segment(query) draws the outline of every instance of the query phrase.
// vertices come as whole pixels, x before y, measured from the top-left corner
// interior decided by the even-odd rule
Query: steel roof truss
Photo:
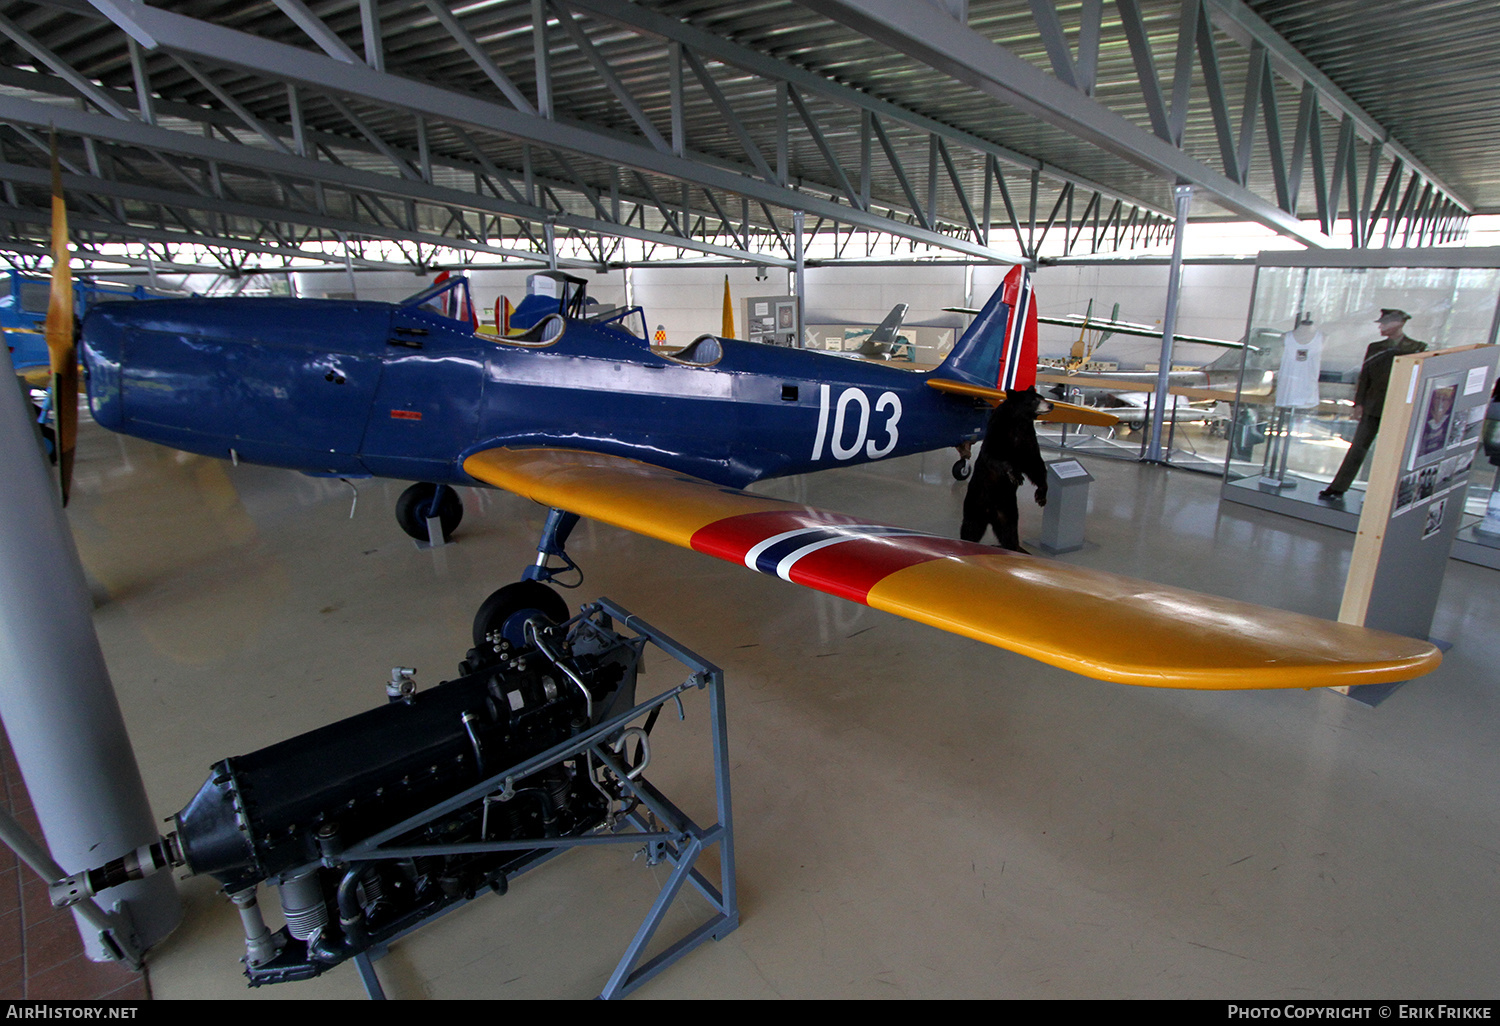
[[[526,114],[536,114],[536,109],[510,78],[490,58],[480,45],[440,0],[423,0],[424,5],[448,33],[461,47],[478,68],[484,73],[513,107]],[[373,0],[361,0],[373,7]]]
[[[1432,185],[1438,196],[1425,207],[1429,219],[1451,204],[1457,218],[1466,216],[1461,204],[1368,116],[1238,0],[1181,0],[1170,99],[1164,94],[1139,0],[1115,0],[1120,30],[1134,65],[1136,97],[1150,122],[1149,134],[1176,151],[1171,154],[1131,133],[1141,131],[1091,98],[1101,26],[1101,0],[1088,0],[1068,15],[1077,18],[1078,58],[1072,57],[1057,6],[1034,0],[1028,6],[1054,76],[1050,79],[1026,62],[969,29],[922,16],[896,0],[800,0],[804,5],[910,54],[968,84],[1177,181],[1188,181],[1232,210],[1310,244],[1328,246],[1339,219],[1348,213],[1354,245],[1369,245],[1375,182],[1384,161],[1400,159]],[[1224,168],[1223,177],[1181,151],[1188,118],[1194,52],[1203,74],[1205,93]],[[1236,133],[1231,123],[1214,35],[1217,28],[1247,51],[1244,97]],[[1288,165],[1276,97],[1276,76],[1303,88],[1292,155]],[[1306,157],[1313,160],[1321,233],[1309,233],[1295,216]],[[1329,114],[1339,119],[1340,140],[1332,170],[1323,162],[1319,98],[1327,98]],[[1250,173],[1258,152],[1269,158],[1275,201],[1262,201],[1249,191]],[[1449,238],[1455,229],[1445,223],[1425,226],[1428,234]],[[1367,166],[1361,190],[1359,150],[1364,146]],[[1264,143],[1257,141],[1258,120],[1265,123]]]
[[[568,10],[565,4],[553,2],[557,12],[558,22],[578,50],[588,61],[651,145],[660,152],[672,152],[672,148],[663,137],[629,91],[615,74],[583,30],[572,12]]]
[[[1233,180],[1240,181],[1240,162],[1228,113],[1228,108],[1213,30],[1205,11],[1200,6],[1196,26],[1197,48],[1205,86],[1205,90],[1225,172]]]
[[[564,153],[558,151],[551,154],[571,180],[575,189],[586,197],[597,213],[601,221],[608,222],[612,220],[611,212],[605,208],[597,190],[588,185],[578,173],[571,162]],[[554,196],[554,200],[560,210],[566,207]]]
[[[423,181],[421,174],[373,129],[339,97],[332,95],[323,97],[352,125],[365,137],[367,141],[388,159],[402,177],[412,181]]]
[[[860,208],[861,198],[856,192],[841,164],[829,145],[823,133],[796,88],[787,86],[787,95],[827,166],[835,178],[851,206]]]
[[[1057,217],[1065,202],[1070,199],[1072,186],[1069,182],[1061,190],[1045,224],[1033,247],[1033,252],[1039,251],[1052,227],[1056,223]],[[1063,232],[1066,234],[1066,227]]]
[[[1269,86],[1268,78],[1269,64],[1264,48],[1258,46],[1252,49],[1247,71],[1244,95],[1240,120],[1240,130],[1236,154],[1237,179],[1240,185],[1248,185],[1250,169],[1254,155],[1256,119],[1259,112],[1263,86]]]
[[[662,217],[665,226],[674,234],[684,237],[686,233],[683,227],[678,224],[675,216],[667,206],[646,177],[638,171],[632,171],[642,190],[650,199]],[[644,225],[644,216],[642,221]]]
[[[175,63],[189,74],[242,122],[254,131],[274,148],[280,152],[290,154],[289,150],[276,133],[272,132],[266,124],[249,112],[207,74],[201,71],[188,59],[178,54],[169,52],[169,55]]]
[[[1094,218],[1097,226],[1098,209],[1101,201],[1100,193],[1094,193],[1085,207],[1077,223],[1077,228],[1072,232],[1071,240],[1065,248],[1067,253],[1071,253],[1073,248],[1077,246],[1080,237],[1090,218]]]
[[[299,0],[272,0],[276,7],[289,17],[311,40],[331,58],[347,63],[360,63],[359,57],[333,32]]]
[[[750,248],[748,234],[742,239],[734,230],[730,218],[711,191],[707,189],[703,189],[704,196],[722,222],[726,233],[737,248],[748,250]]]
[[[78,72],[69,64],[6,17],[0,14],[0,34],[7,36],[65,81],[82,96],[113,117],[123,120],[136,120],[136,115],[117,102],[113,97]]]
[[[746,155],[765,181],[780,185],[778,177],[769,164],[701,60],[689,49],[683,48],[682,56],[718,110],[724,121],[734,134]]]
[[[1334,230],[1341,207],[1341,195],[1344,190],[1346,180],[1350,208],[1357,220],[1358,197],[1356,180],[1357,174],[1354,164],[1354,127],[1352,119],[1346,114],[1341,122],[1333,165],[1329,174],[1328,201],[1324,231],[1331,235]],[[1354,242],[1358,245],[1357,228]]]
[[[877,116],[872,115],[870,120],[873,131],[906,198],[910,209],[914,212],[922,228],[930,229],[931,225],[926,222],[922,210],[922,206],[915,193],[903,166]]]
[[[341,113],[377,151],[381,152],[407,180],[431,183],[434,153],[425,145],[428,126],[422,109],[412,109],[411,114],[417,121],[417,162],[421,170],[414,169],[410,160],[404,157],[369,124],[364,121],[340,95],[349,91],[335,87],[336,92],[328,91],[329,82],[321,91],[327,93],[328,104]],[[234,99],[207,73],[201,72],[188,61],[183,68],[207,89],[248,128],[254,131],[280,152],[286,154],[293,153],[281,139],[274,127],[253,116],[241,105],[229,102]],[[942,158],[950,180],[953,184],[970,233],[977,240],[982,233],[975,231],[976,225],[972,206],[962,188],[957,168],[942,136],[935,141],[929,138],[929,157]],[[911,207],[917,216],[916,220],[926,235],[907,232],[914,243],[920,241],[927,245],[952,245],[955,240],[940,231],[935,210],[923,208],[920,204],[912,203]],[[306,130],[302,118],[302,105],[297,87],[292,86],[288,88],[288,99],[293,112],[285,128],[292,137],[292,144],[299,152],[307,152]],[[798,113],[811,128],[817,128],[814,116],[801,95],[784,86],[778,91],[790,102],[790,106],[782,106],[778,116],[783,127],[790,109],[798,109]],[[839,174],[842,170],[825,137],[819,132],[820,149],[835,157],[829,168],[839,180],[837,187],[847,197],[853,190],[849,187],[847,174]],[[335,166],[348,167],[337,157],[335,146],[324,142],[311,148],[315,154],[320,150]],[[717,85],[706,67],[699,60],[695,72],[701,80],[705,80],[705,91],[717,91]],[[597,191],[590,195],[587,190],[577,187],[586,184],[575,172],[573,182],[569,187],[575,189],[599,210]],[[885,218],[883,223],[865,224],[865,228],[875,227],[885,231],[894,226],[899,230],[901,220],[892,210]],[[326,208],[326,199],[323,193],[321,179],[314,175],[314,196],[317,204]],[[834,213],[837,203],[827,209],[809,206],[821,218],[831,217],[838,219],[848,216]],[[930,173],[928,182],[929,190],[929,208],[935,207],[936,176]],[[691,232],[691,222],[684,217],[682,226],[678,229],[679,236],[688,237]],[[784,159],[778,159],[778,167],[771,177],[776,178],[786,171]],[[895,150],[887,133],[885,141],[888,157],[896,157]],[[898,157],[892,168],[901,176],[906,176]],[[737,134],[744,134],[744,125],[733,120],[730,125],[737,130]],[[904,190],[909,199],[915,194],[908,179]],[[760,156],[760,169],[763,175],[768,171],[764,156]],[[788,198],[785,202],[799,203],[806,194],[796,193],[797,199]],[[746,149],[753,161],[759,149]],[[405,224],[414,224],[409,207]],[[784,244],[780,231],[773,223],[772,229]],[[545,14],[545,6],[539,3],[534,10]],[[862,180],[868,180],[868,168],[862,168]],[[227,133],[239,146],[244,144],[231,133]],[[763,196],[756,199],[764,206],[767,201]],[[698,61],[689,50],[689,61]],[[883,126],[876,126],[878,131],[885,135]],[[676,219],[668,217],[666,222],[671,225]],[[136,16],[139,12],[130,10],[129,15]],[[719,99],[723,100],[722,90],[718,90]],[[859,222],[859,217],[850,217],[852,221]],[[705,191],[711,195],[709,187],[705,184]],[[495,181],[504,181],[497,176],[493,176]],[[370,99],[361,94],[358,99]],[[725,100],[721,108],[729,106]],[[255,64],[256,70],[260,70],[260,64]],[[367,46],[367,56],[372,47]],[[609,221],[607,214],[602,220]],[[363,201],[368,209],[370,203]],[[376,98],[375,103],[384,102]],[[574,28],[582,29],[575,23]],[[351,62],[339,61],[346,65]]]
[[[1280,114],[1273,77],[1270,72],[1268,57],[1263,54],[1262,59],[1265,65],[1261,78],[1262,90],[1262,107],[1277,203],[1282,209],[1295,213],[1292,200]]]
[[[1153,131],[1159,138],[1175,145],[1180,145],[1180,140],[1174,140],[1169,117],[1156,70],[1148,34],[1136,0],[1115,0],[1135,67],[1142,100],[1145,104]]]
[[[807,96],[815,94],[861,114],[878,114],[889,123],[900,123],[923,132],[937,133],[950,143],[993,156],[1010,165],[1030,170],[1038,169],[1051,178],[1118,195],[1104,185],[892,103],[753,50],[627,0],[565,0],[572,9],[585,10],[612,22],[677,44],[701,56],[716,59],[771,82],[784,81]],[[1085,31],[1080,35],[1079,86],[1090,90],[1097,63],[1100,11],[1100,0],[1084,0]],[[1087,29],[1092,10],[1093,32]],[[868,209],[868,197],[859,206]]]
[[[361,23],[361,32],[366,65],[377,71],[384,71],[383,44],[378,4],[378,0],[359,0],[359,7]]]
[[[941,157],[950,182],[962,209],[974,238],[978,241],[983,236],[951,156],[944,141],[934,134],[931,138],[936,149]],[[1064,183],[1063,189],[1064,193],[1072,188],[1071,183]]]
[[[1008,217],[1010,225],[1016,237],[1018,246],[1026,254],[1026,241],[1008,188],[1002,171],[996,159],[991,157],[989,163],[990,171],[999,187],[1000,192]]]
[[[1046,49],[1054,72],[1058,79],[1073,88],[1079,88],[1079,77],[1054,4],[1049,0],[1029,0],[1039,33]]]
[[[789,258],[794,255],[793,244],[786,239],[770,209],[762,202],[760,206],[771,232],[774,236],[779,247]]]
[[[127,43],[136,95],[139,118],[149,124],[156,124],[149,75],[140,46],[134,39],[127,36]]]

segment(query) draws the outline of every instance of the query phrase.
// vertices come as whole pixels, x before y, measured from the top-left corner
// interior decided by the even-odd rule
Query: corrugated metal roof
[[[1500,5],[1490,0],[1249,0],[1248,5],[1476,211],[1500,211],[1500,78],[1488,69],[1500,40]],[[961,84],[933,67],[788,0],[642,0],[621,10],[646,9],[904,109],[1020,158],[1001,165],[1023,222],[1031,199],[1028,160],[1162,212],[1171,210],[1173,181]],[[303,119],[329,159],[383,174],[396,173],[374,138],[410,157],[425,145],[438,161],[432,182],[460,188],[475,147],[498,169],[521,177],[527,144],[496,133],[473,134],[433,120],[422,127],[408,110],[306,89],[300,97]],[[803,90],[802,97],[836,160],[857,185],[863,147],[871,147],[870,197],[901,215],[927,203],[929,166],[939,167],[936,209],[942,222],[961,231],[967,218],[921,124],[883,116],[880,123],[900,168],[863,138],[862,112],[839,98]],[[285,84],[255,70],[193,60],[191,70],[173,54],[146,53],[146,67],[166,118],[196,116],[249,145],[262,145],[223,101],[226,96],[266,124],[285,127],[292,118]],[[0,0],[0,13],[84,76],[123,97],[135,89],[126,35],[80,0]],[[421,0],[381,1],[384,68],[389,72],[506,104],[502,92]],[[666,39],[589,13],[575,12],[578,31],[612,70],[660,136],[670,137],[673,117],[670,47]],[[639,141],[643,130],[571,35],[555,20],[549,31],[549,59],[557,119]],[[448,6],[496,68],[528,98],[537,97],[531,0],[481,0]],[[531,174],[555,184],[558,201],[584,215],[596,209],[581,184],[606,197],[612,188],[653,195],[666,208],[683,201],[679,184],[657,173],[632,174],[587,153],[556,154],[531,145]],[[707,56],[703,67],[766,162],[775,165],[783,114],[776,81]],[[1152,124],[1116,4],[1105,5],[1094,97],[1111,111],[1147,132]],[[753,159],[712,95],[688,71],[681,115],[690,152],[701,160],[753,174]],[[271,0],[183,0],[152,5],[311,51],[310,38]],[[971,0],[969,27],[1050,75],[1051,62],[1029,0]],[[837,196],[840,183],[813,136],[791,114],[786,163],[793,186]],[[1183,151],[1212,168],[1224,166],[1223,145],[1196,65]],[[1138,0],[1163,87],[1169,87],[1181,9],[1178,0]],[[1213,33],[1234,131],[1254,53],[1221,27]],[[59,96],[71,91],[9,38],[0,38],[0,88],[31,89],[40,78]],[[308,7],[356,56],[364,53],[358,0],[314,0]],[[955,174],[977,207],[985,176],[985,155],[971,145],[947,146]],[[121,151],[136,180],[178,190],[183,183],[157,161]],[[1267,149],[1260,145],[1247,173],[1246,187],[1274,203],[1276,192]],[[1275,77],[1275,100],[1289,149],[1300,83]],[[269,205],[284,201],[264,177],[235,179],[227,169],[237,198]],[[1036,183],[1037,218],[1045,219],[1064,181],[1044,172]],[[1076,40],[1084,5],[1065,1],[1056,8],[1069,42]],[[1325,161],[1333,156],[1338,121],[1324,113]],[[1358,141],[1355,162],[1369,161],[1369,140]],[[1313,209],[1309,184],[1298,205],[1304,217]],[[1006,221],[1001,197],[995,196],[992,219]],[[1196,215],[1224,213],[1200,201]]]
[[[1480,213],[1500,213],[1500,32],[1500,4],[1490,0],[1422,0],[1410,3],[1362,0],[1247,0],[1251,8],[1428,165]]]

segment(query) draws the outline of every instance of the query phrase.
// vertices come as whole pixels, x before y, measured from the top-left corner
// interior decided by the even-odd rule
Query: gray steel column
[[[1161,438],[1166,405],[1169,399],[1168,391],[1181,280],[1183,240],[1193,193],[1193,185],[1177,185],[1174,189],[1176,208],[1173,252],[1170,268],[1159,369],[1154,396],[1151,428],[1146,456],[1146,461],[1159,462],[1163,457]]]
[[[37,444],[7,350],[0,349],[0,480],[5,482],[3,507],[0,511],[0,713],[51,854],[68,874],[90,869],[158,838],[158,832],[93,626],[91,599],[73,540]],[[101,894],[99,903],[108,910],[122,901],[143,949],[163,939],[180,921],[181,907],[171,875],[163,873]],[[88,957],[100,962],[108,957],[93,928],[78,920]]]
[[[796,348],[803,348],[805,340],[804,328],[805,300],[804,221],[806,215],[801,209],[793,212],[794,242],[794,262],[795,288],[797,300],[796,307]]]

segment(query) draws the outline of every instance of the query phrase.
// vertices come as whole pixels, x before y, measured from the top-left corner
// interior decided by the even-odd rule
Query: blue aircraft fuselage
[[[105,427],[193,452],[319,473],[476,485],[461,469],[465,456],[497,446],[575,448],[629,457],[736,488],[763,479],[927,451],[979,437],[987,407],[926,386],[927,374],[796,350],[728,340],[708,340],[705,366],[660,355],[635,336],[613,325],[557,317],[562,333],[548,342],[521,344],[473,332],[468,324],[422,306],[356,301],[269,299],[196,299],[113,304],[95,309],[84,322],[82,344],[92,415]]]

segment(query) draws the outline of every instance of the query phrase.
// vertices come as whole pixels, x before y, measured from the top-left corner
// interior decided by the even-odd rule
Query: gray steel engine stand
[[[603,845],[645,846],[650,865],[664,859],[674,868],[600,994],[601,999],[623,998],[708,939],[721,940],[740,925],[735,876],[723,671],[606,598],[582,607],[584,616],[600,612],[612,618],[616,630],[628,629],[688,668],[690,676],[677,685],[536,756],[500,772],[448,800],[342,851],[339,859],[348,862],[508,850],[546,849],[542,854],[509,875],[512,879],[573,848]],[[536,838],[443,845],[395,846],[390,843],[420,826],[480,800],[513,782],[574,757],[592,754],[640,804],[619,820],[613,831],[566,838]],[[647,716],[653,721],[668,702],[675,702],[682,715],[681,694],[691,690],[708,691],[717,822],[707,827],[698,824],[623,760],[624,750],[613,747],[630,724]],[[691,884],[714,909],[709,919],[642,964],[640,958],[685,884]],[[397,937],[352,958],[370,998],[385,997],[373,965]],[[722,893],[694,866],[699,857],[713,844],[718,844]],[[443,913],[463,906],[458,902]]]

